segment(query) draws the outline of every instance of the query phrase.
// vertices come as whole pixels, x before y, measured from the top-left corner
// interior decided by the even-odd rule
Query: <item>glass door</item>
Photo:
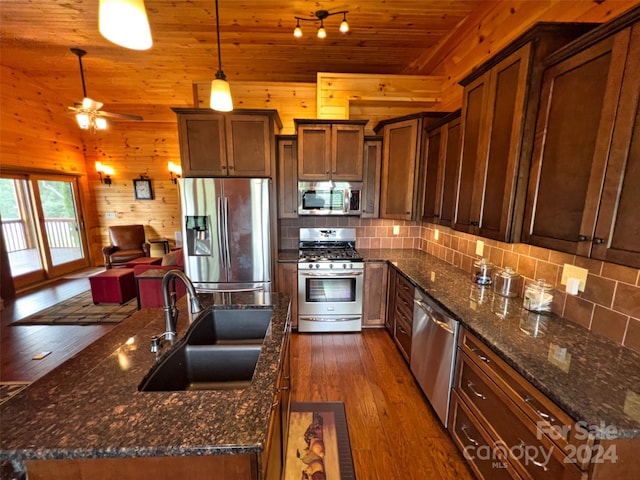
[[[0,180],[0,210],[4,242],[15,287],[20,288],[47,279],[58,277],[88,265],[86,242],[81,226],[76,178],[56,175],[12,175],[4,174]]]

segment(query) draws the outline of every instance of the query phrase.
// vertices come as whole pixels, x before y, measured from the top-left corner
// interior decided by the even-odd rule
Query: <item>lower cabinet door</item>
[[[451,405],[449,421],[449,429],[454,442],[461,451],[474,472],[480,479],[491,480],[517,480],[521,479],[505,459],[504,454],[496,442],[492,441],[488,435],[481,433],[482,429],[476,426],[475,421],[471,420],[472,415],[454,390],[451,397]]]
[[[478,419],[492,437],[499,441],[507,454],[510,462],[523,478],[541,480],[556,479],[569,480],[582,478],[582,472],[567,459],[565,452],[552,442],[524,413],[518,406],[514,403],[463,353],[459,357],[459,374],[455,385],[460,397]]]

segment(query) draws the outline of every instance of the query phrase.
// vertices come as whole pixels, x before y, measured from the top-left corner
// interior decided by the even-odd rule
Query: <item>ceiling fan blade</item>
[[[139,121],[143,121],[143,117],[141,116],[129,114],[123,114],[104,111],[98,111],[95,115],[106,117],[115,118],[123,120]]]

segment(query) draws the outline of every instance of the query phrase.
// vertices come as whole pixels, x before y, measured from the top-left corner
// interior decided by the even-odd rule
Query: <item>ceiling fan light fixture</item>
[[[90,125],[90,121],[89,116],[87,113],[77,113],[75,117],[78,124],[81,129],[85,130],[89,129]]]
[[[95,117],[95,126],[96,130],[103,130],[107,129],[107,121],[105,118],[99,117]]]
[[[138,50],[148,50],[153,44],[147,15],[143,0],[100,0],[99,7],[99,31],[108,40],[120,46],[131,49]]]

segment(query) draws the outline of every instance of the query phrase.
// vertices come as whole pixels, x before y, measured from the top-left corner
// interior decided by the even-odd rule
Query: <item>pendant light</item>
[[[212,82],[211,87],[210,108],[214,110],[225,112],[233,110],[233,104],[229,85],[222,69],[220,39],[219,19],[218,6],[218,0],[215,0],[216,14],[217,50],[218,48],[218,61],[219,67],[216,73],[215,78]]]
[[[105,38],[116,44],[126,48],[137,50],[148,50],[152,45],[152,39],[148,20],[144,4],[144,0],[100,0],[99,5],[99,31]]]

